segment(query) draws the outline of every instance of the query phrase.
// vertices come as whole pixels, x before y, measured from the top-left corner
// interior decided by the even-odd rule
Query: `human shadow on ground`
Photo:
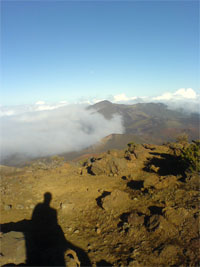
[[[65,251],[68,249],[74,250],[76,253],[82,266],[91,266],[91,263],[86,253],[80,248],[67,241],[61,228],[57,220],[57,212],[54,208],[50,207],[50,203],[52,198],[51,193],[47,192],[44,195],[44,201],[36,205],[33,211],[31,220],[24,220],[16,222],[17,223],[12,222],[1,225],[1,231],[5,233],[13,231],[23,232],[25,238],[26,250],[26,263],[22,266],[66,266],[65,261]]]
[[[186,170],[185,166],[181,161],[179,157],[165,153],[161,153],[151,152],[150,154],[154,155],[155,156],[147,159],[149,160],[145,163],[145,167],[143,169],[144,171],[151,172],[156,172],[160,175],[163,176],[172,175],[176,176],[179,175],[183,177],[183,179],[186,175],[185,174],[185,170]],[[153,170],[152,165],[153,165],[157,168],[159,168],[155,171]]]

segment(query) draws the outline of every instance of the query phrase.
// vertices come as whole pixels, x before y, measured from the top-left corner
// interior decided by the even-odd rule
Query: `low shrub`
[[[194,141],[188,146],[182,149],[181,148],[180,158],[182,162],[185,166],[186,170],[193,172],[193,171],[198,172],[200,172],[200,140],[195,140],[197,141]]]

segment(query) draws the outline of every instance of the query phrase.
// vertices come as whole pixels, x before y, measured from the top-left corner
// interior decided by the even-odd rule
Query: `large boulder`
[[[107,155],[107,156],[98,160],[96,160],[91,164],[89,168],[88,168],[90,173],[94,175],[104,175],[113,176],[118,175],[121,171],[125,170],[127,166],[126,164],[126,160],[124,159],[117,158],[110,155]]]
[[[167,207],[165,210],[165,217],[172,223],[177,226],[179,226],[183,224],[186,219],[190,216],[190,214],[188,210],[184,208],[181,208],[175,209],[171,207]]]
[[[143,225],[144,224],[144,220],[145,216],[143,215],[138,215],[138,213],[136,212],[131,212],[133,213],[129,213],[131,214],[129,215],[127,220],[130,226],[135,227],[139,227]]]
[[[113,214],[121,214],[121,213],[126,211],[131,205],[131,200],[129,197],[128,193],[116,189],[109,195],[102,199],[102,207],[107,211],[108,211]]]
[[[7,232],[9,233],[2,234],[0,242],[1,244],[1,252],[0,265],[9,264],[7,263],[18,264],[25,263],[26,259],[26,246],[24,236],[23,234],[24,233],[11,231],[12,232]]]
[[[181,261],[180,259],[183,257],[182,249],[177,245],[169,244],[164,247],[164,248],[161,252],[159,256],[161,263],[167,266],[178,266]]]

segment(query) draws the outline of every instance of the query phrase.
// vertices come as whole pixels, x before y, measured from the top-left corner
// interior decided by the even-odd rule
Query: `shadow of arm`
[[[25,220],[24,218],[24,220],[17,222],[13,222],[2,224],[0,226],[0,231],[4,233],[7,233],[11,231],[22,232],[24,232],[28,230],[30,222],[29,220]]]

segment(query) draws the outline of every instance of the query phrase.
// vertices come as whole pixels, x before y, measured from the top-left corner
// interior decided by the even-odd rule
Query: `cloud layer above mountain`
[[[123,92],[119,94],[105,98],[94,98],[77,100],[75,104],[90,105],[100,102],[104,100],[108,100],[114,103],[121,104],[126,104],[147,103],[152,102],[159,103],[163,103],[169,106],[170,109],[175,109],[180,108],[186,111],[191,112],[200,112],[200,105],[199,107],[200,99],[200,93],[195,92],[192,88],[181,88],[173,92],[166,92],[160,95],[156,96],[128,96]],[[52,110],[69,105],[70,103],[66,100],[51,104],[47,103],[42,100],[38,100],[35,104],[31,105],[11,106],[4,106],[0,105],[0,117],[3,116],[17,115],[22,113],[35,111],[39,111]]]
[[[5,159],[17,153],[19,153],[28,157],[38,157],[67,152],[80,150],[97,142],[102,138],[112,133],[123,133],[123,128],[121,118],[118,116],[113,117],[110,121],[106,120],[102,115],[91,110],[86,110],[85,106],[81,105],[70,105],[62,107],[54,106],[50,106],[49,110],[45,110],[44,103],[39,102],[35,107],[38,105],[36,112],[32,106],[28,112],[26,107],[19,107],[15,111],[15,115],[8,114],[3,116],[0,118],[1,128],[1,160]],[[43,109],[41,112],[42,106],[43,104]]]
[[[86,105],[80,104],[71,105],[66,101],[62,101],[58,103],[50,104],[46,103],[42,100],[38,100],[34,105],[13,106],[0,106],[0,117],[1,135],[0,139],[1,145],[1,160],[17,153],[21,153],[30,157],[46,156],[48,155],[80,150],[97,142],[102,138],[112,133],[123,133],[123,125],[122,118],[118,116],[113,117],[110,121],[106,120],[102,115],[94,111],[86,109]],[[173,93],[167,92],[159,96],[145,97],[139,97],[135,96],[129,97],[123,93],[110,97],[109,100],[115,103],[133,104],[138,103],[159,102],[167,104],[169,108],[173,109],[180,108],[186,111],[193,112],[200,112],[199,106],[200,100],[200,95],[195,92],[192,88],[181,88]],[[84,101],[88,104],[93,104],[101,100]]]
[[[200,94],[198,94],[191,88],[181,88],[179,89],[173,93],[169,92],[166,92],[161,95],[157,96],[148,97],[142,96],[144,97],[131,96],[133,97],[128,97],[123,93],[118,95],[112,96],[114,97],[110,100],[116,103],[132,104],[144,102],[144,103],[151,102],[158,102],[162,103],[167,104],[169,108],[174,109],[180,109],[180,108],[188,112],[200,112],[200,105],[199,107],[200,99]]]

